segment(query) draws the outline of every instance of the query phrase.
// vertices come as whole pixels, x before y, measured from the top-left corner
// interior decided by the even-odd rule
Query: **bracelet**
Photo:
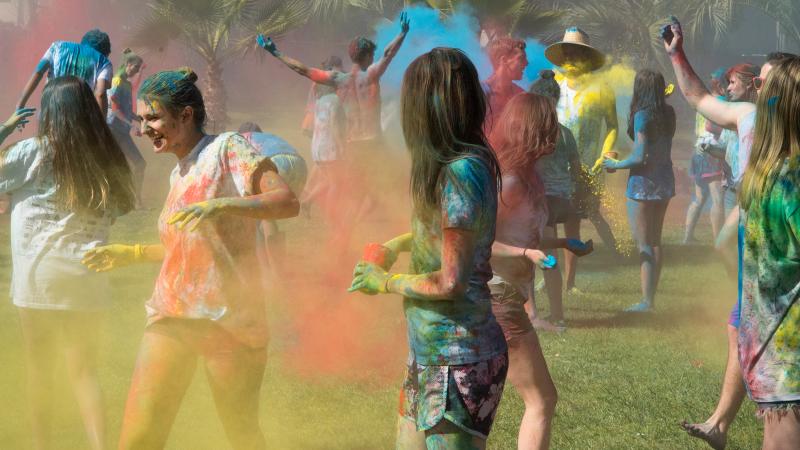
[[[523,251],[522,256],[525,257],[526,257],[526,253],[528,249],[529,248],[525,248]]]
[[[389,282],[396,278],[397,277],[401,276],[397,274],[394,274],[387,278],[385,282],[384,283],[383,289],[381,293],[389,293]]]
[[[144,246],[140,244],[135,244],[134,247],[134,260],[137,261],[143,259],[144,253]]]

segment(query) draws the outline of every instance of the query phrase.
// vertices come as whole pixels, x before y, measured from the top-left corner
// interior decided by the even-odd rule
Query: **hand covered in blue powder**
[[[675,16],[670,16],[670,22],[661,28],[661,34],[667,53],[671,55],[682,50],[682,45],[683,37],[681,24]]]
[[[355,266],[352,283],[347,292],[359,291],[369,295],[374,295],[380,293],[387,293],[386,288],[386,284],[391,276],[377,265],[362,261]]]
[[[228,203],[226,199],[212,199],[192,204],[175,212],[167,221],[167,225],[176,225],[178,229],[182,230],[191,223],[194,222],[188,231],[195,231],[203,220],[212,218],[223,212]]]
[[[578,239],[567,239],[565,248],[577,256],[585,256],[593,251],[593,242],[591,239],[585,242]]]
[[[12,129],[18,126],[21,130],[28,122],[28,118],[34,115],[36,109],[32,108],[20,108],[15,111],[3,125],[5,127]]]
[[[400,15],[400,19],[401,31],[404,33],[408,33],[408,32],[410,28],[410,22],[409,20],[406,12],[402,12]]]
[[[280,54],[273,40],[269,37],[265,37],[263,34],[259,34],[256,39],[258,45],[265,50],[274,56],[279,56]]]
[[[604,155],[604,159],[603,159],[601,164],[602,168],[607,169],[615,169],[619,168],[617,166],[619,162],[618,160],[605,156]]]

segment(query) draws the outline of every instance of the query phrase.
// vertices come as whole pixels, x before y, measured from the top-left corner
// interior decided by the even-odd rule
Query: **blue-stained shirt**
[[[46,66],[48,79],[64,76],[75,76],[86,81],[93,91],[99,79],[103,79],[111,83],[112,77],[112,68],[110,60],[90,46],[66,41],[56,41],[50,46],[41,59],[36,70],[40,70]]]
[[[261,132],[248,132],[242,134],[249,143],[258,150],[259,154],[270,158],[276,155],[282,154],[299,155],[293,146],[283,139],[273,134]]]
[[[638,139],[640,132],[644,134],[645,142],[635,144],[644,146],[644,160],[642,164],[630,168],[626,197],[636,200],[666,200],[672,198],[675,194],[675,182],[671,157],[671,151],[672,141],[675,130],[675,119],[674,110],[670,106],[664,114],[657,114],[653,111],[648,109],[637,111],[634,116],[634,130],[636,130],[635,138]]]
[[[408,322],[409,345],[418,363],[425,365],[461,365],[486,360],[503,353],[507,350],[505,339],[491,309],[491,297],[487,283],[493,277],[489,261],[495,234],[497,207],[497,187],[488,164],[476,155],[451,162],[443,168],[439,210],[430,212],[415,211],[412,222],[411,274],[423,274],[439,271],[441,267],[443,229],[450,228],[472,231],[475,237],[475,250],[467,289],[461,297],[445,300],[420,300],[406,297],[404,301],[405,316]]]

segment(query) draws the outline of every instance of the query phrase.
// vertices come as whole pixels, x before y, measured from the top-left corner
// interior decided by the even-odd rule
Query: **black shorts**
[[[577,217],[577,212],[571,200],[560,197],[550,196],[546,196],[546,198],[548,209],[548,215],[547,226],[553,226],[557,224],[562,224]]]

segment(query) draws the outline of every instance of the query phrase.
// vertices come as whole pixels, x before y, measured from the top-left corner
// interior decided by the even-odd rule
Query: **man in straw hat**
[[[577,187],[575,196],[577,208],[582,215],[590,220],[605,243],[612,251],[617,252],[616,240],[608,223],[599,212],[603,191],[603,181],[600,175],[593,170],[602,155],[611,151],[616,141],[618,128],[615,96],[613,90],[605,84],[599,82],[591,74],[604,65],[606,59],[603,53],[590,45],[588,35],[582,30],[576,27],[569,27],[562,40],[549,46],[545,51],[545,55],[549,61],[561,69],[556,77],[562,92],[557,105],[559,121],[571,130],[575,137],[582,166],[582,177]],[[566,286],[569,291],[576,292],[575,286]]]

